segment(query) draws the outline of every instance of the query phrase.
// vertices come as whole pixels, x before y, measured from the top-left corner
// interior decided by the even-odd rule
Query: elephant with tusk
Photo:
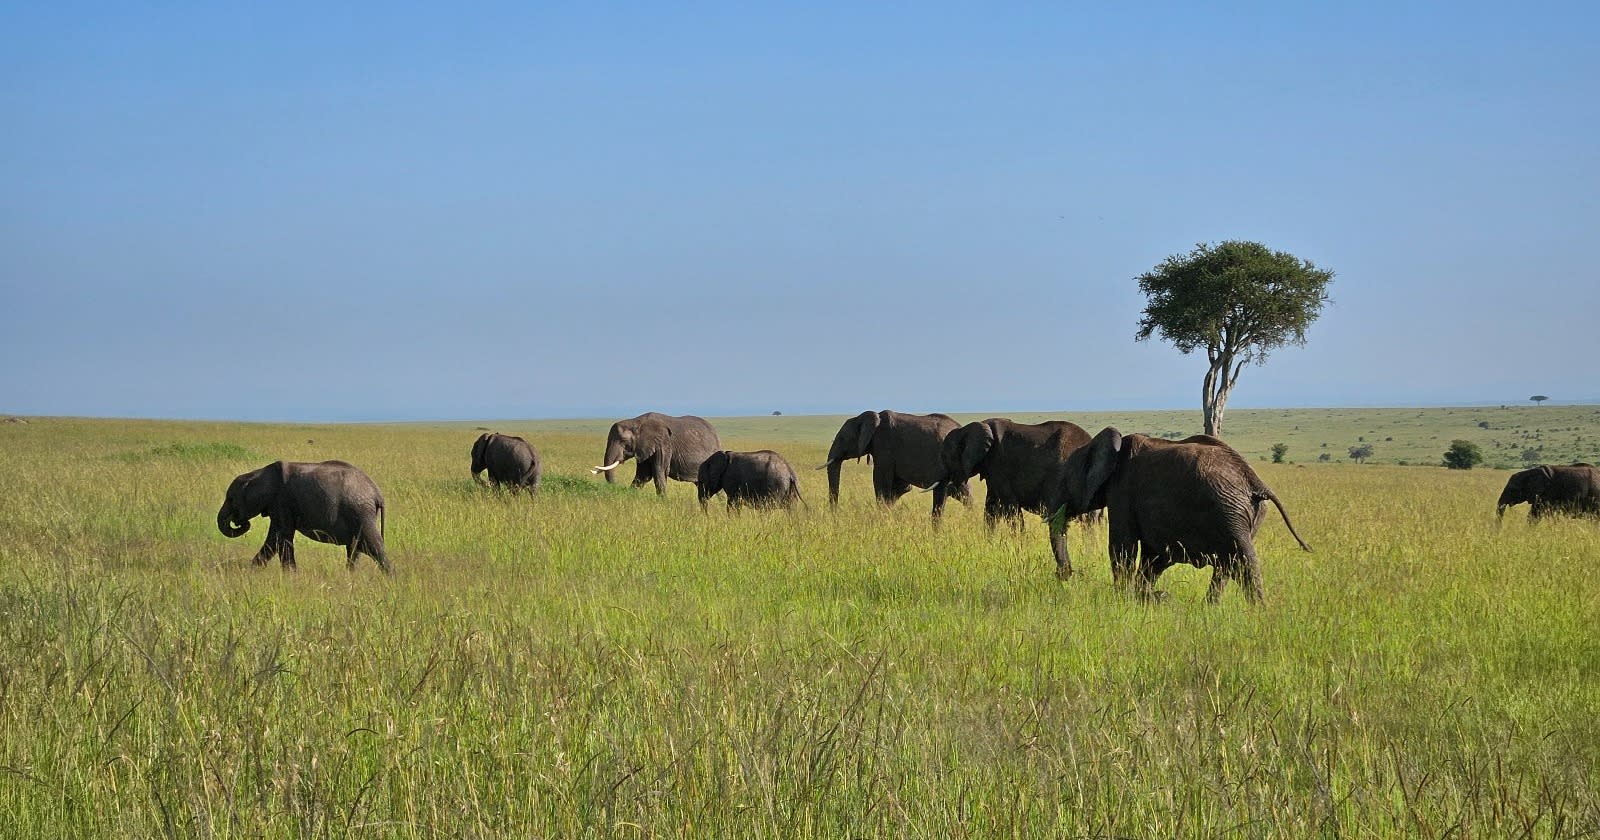
[[[843,461],[866,456],[872,466],[874,493],[880,504],[891,505],[912,487],[931,488],[934,495],[932,517],[936,524],[942,514],[946,498],[953,497],[966,504],[971,498],[966,481],[947,481],[942,455],[944,437],[959,426],[956,421],[943,414],[915,415],[886,410],[864,412],[845,421],[837,433],[825,463],[817,468],[828,470],[830,506],[837,506]]]
[[[698,416],[672,416],[650,412],[631,419],[618,421],[610,427],[602,466],[593,467],[590,472],[604,475],[607,483],[615,483],[615,471],[630,458],[638,461],[632,486],[636,488],[653,480],[659,495],[665,495],[667,479],[692,483],[696,481],[701,464],[721,447],[717,433],[710,423]]]

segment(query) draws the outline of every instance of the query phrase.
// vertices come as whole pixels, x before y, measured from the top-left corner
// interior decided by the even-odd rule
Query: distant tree
[[[1537,405],[1549,399],[1549,397],[1545,395],[1536,395],[1528,397],[1528,399]]]
[[[1287,444],[1279,442],[1273,445],[1271,449],[1272,463],[1283,463],[1288,450]]]
[[[772,417],[773,416],[781,416],[782,413],[781,410],[775,410],[771,412]]]
[[[1444,465],[1451,469],[1470,469],[1474,466],[1483,462],[1483,456],[1478,446],[1470,441],[1457,439],[1452,441],[1450,448],[1444,455]]]
[[[1243,367],[1250,362],[1264,363],[1271,351],[1286,344],[1304,346],[1306,331],[1328,300],[1327,287],[1335,274],[1285,252],[1275,252],[1256,242],[1225,241],[1216,245],[1198,244],[1191,253],[1173,255],[1137,279],[1147,301],[1135,339],[1142,341],[1157,334],[1185,354],[1204,348],[1209,365],[1203,384],[1202,408],[1205,434],[1219,435],[1226,404]]]
[[[1536,465],[1542,461],[1542,454],[1538,449],[1532,448],[1528,448],[1523,451],[1520,458],[1526,463],[1532,465]]]
[[[1362,463],[1373,455],[1373,447],[1369,444],[1349,447],[1348,452],[1349,457],[1358,463]]]

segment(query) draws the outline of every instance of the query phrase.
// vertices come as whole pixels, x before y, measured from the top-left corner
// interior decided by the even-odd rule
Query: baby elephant
[[[492,433],[485,433],[479,437],[472,448],[471,469],[474,481],[481,485],[485,483],[479,474],[487,470],[489,481],[497,490],[502,484],[509,485],[513,493],[525,487],[531,496],[537,493],[542,474],[541,460],[535,448],[521,437]]]
[[[249,531],[251,518],[265,515],[270,522],[266,540],[251,562],[257,565],[266,564],[276,553],[287,570],[295,567],[293,541],[296,531],[319,542],[343,545],[347,552],[347,565],[353,569],[358,553],[365,553],[374,558],[384,573],[393,573],[383,545],[384,501],[378,488],[368,476],[353,465],[338,460],[313,463],[279,461],[237,477],[229,487],[217,516],[217,528],[226,537],[235,538]]]
[[[700,466],[697,477],[698,497],[703,512],[709,499],[719,492],[726,492],[729,511],[744,505],[790,508],[795,500],[804,501],[800,494],[796,473],[788,462],[779,454],[770,450],[750,452],[734,452],[722,450],[712,453]]]
[[[1530,520],[1537,520],[1547,515],[1558,513],[1574,515],[1600,515],[1600,469],[1585,463],[1576,463],[1569,466],[1541,466],[1517,472],[1510,477],[1497,502],[1497,519],[1502,517],[1507,507],[1526,502],[1530,504]]]

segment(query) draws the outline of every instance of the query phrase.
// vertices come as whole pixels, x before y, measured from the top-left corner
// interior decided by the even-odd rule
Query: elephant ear
[[[992,450],[997,442],[997,436],[990,422],[972,423],[960,432],[964,433],[961,440],[961,465],[964,477],[977,474],[979,466]]]
[[[1114,427],[1105,427],[1090,443],[1085,475],[1084,502],[1091,505],[1119,466],[1123,447],[1123,435]]]
[[[861,453],[866,453],[870,451],[870,446],[881,421],[878,413],[869,411],[858,416],[857,443],[856,452]]]
[[[716,451],[702,463],[699,473],[699,483],[703,491],[709,494],[714,493],[721,488],[723,480],[729,461],[729,457],[727,451]]]
[[[483,463],[483,456],[490,438],[490,433],[485,432],[476,441],[472,449],[472,462],[475,467]]]

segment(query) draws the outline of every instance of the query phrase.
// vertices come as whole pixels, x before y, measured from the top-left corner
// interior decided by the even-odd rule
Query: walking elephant
[[[1215,604],[1229,578],[1239,580],[1251,604],[1263,602],[1260,566],[1252,540],[1266,514],[1264,502],[1273,502],[1301,549],[1311,550],[1296,532],[1282,504],[1240,454],[1216,437],[1201,435],[1174,442],[1137,434],[1124,435],[1110,426],[1068,457],[1061,492],[1063,504],[1057,515],[1074,516],[1102,506],[1109,511],[1109,546],[1114,580],[1123,585],[1137,575],[1134,585],[1140,595],[1153,598],[1155,581],[1166,568],[1180,561],[1198,567],[1214,567],[1207,600]]]
[[[710,498],[720,492],[725,492],[729,511],[745,506],[792,508],[793,502],[802,501],[797,476],[791,465],[779,454],[769,449],[752,452],[717,451],[705,460],[699,468],[697,482],[699,502],[704,512]]]
[[[1600,515],[1600,469],[1584,462],[1565,466],[1541,466],[1520,471],[1510,477],[1498,499],[1497,508],[1497,520],[1503,518],[1506,508],[1523,503],[1530,504],[1530,522],[1551,514],[1584,515]]]
[[[476,440],[471,452],[471,473],[474,481],[481,485],[490,484],[497,489],[503,484],[509,486],[514,493],[525,487],[531,496],[537,493],[542,475],[542,462],[535,448],[523,438],[495,433],[485,433]],[[486,472],[488,476],[488,482],[483,481],[480,474]]]
[[[293,541],[296,531],[315,541],[345,546],[348,567],[352,569],[360,552],[373,557],[383,572],[393,573],[384,548],[384,501],[376,484],[361,470],[341,460],[316,463],[278,461],[233,479],[217,516],[218,530],[231,539],[248,532],[251,518],[265,515],[270,522],[266,540],[251,562],[261,566],[277,554],[284,568],[295,569]]]
[[[975,475],[986,483],[985,520],[991,531],[1000,519],[1009,518],[1020,527],[1024,511],[1046,516],[1061,505],[1062,474],[1072,453],[1091,442],[1088,432],[1066,420],[1023,425],[1001,417],[977,421],[950,432],[943,441],[942,458],[948,482],[965,482]],[[1066,519],[1050,518],[1049,541],[1059,574],[1063,578],[1072,574],[1065,534]]]
[[[846,460],[867,456],[873,468],[873,484],[876,497],[882,504],[891,505],[913,486],[934,489],[932,516],[936,522],[942,514],[946,498],[953,497],[965,503],[971,502],[966,480],[947,482],[941,448],[945,436],[958,427],[956,421],[943,414],[915,415],[885,410],[864,412],[844,422],[832,443],[826,463],[817,468],[828,470],[830,506],[837,506],[842,464]]]
[[[636,488],[653,480],[659,495],[665,495],[667,479],[686,482],[696,482],[700,465],[714,452],[721,448],[719,437],[709,422],[697,416],[671,416],[649,411],[635,418],[614,422],[609,432],[602,466],[593,467],[592,473],[603,474],[608,483],[615,483],[615,470],[628,459],[637,459],[636,474],[631,484]]]

